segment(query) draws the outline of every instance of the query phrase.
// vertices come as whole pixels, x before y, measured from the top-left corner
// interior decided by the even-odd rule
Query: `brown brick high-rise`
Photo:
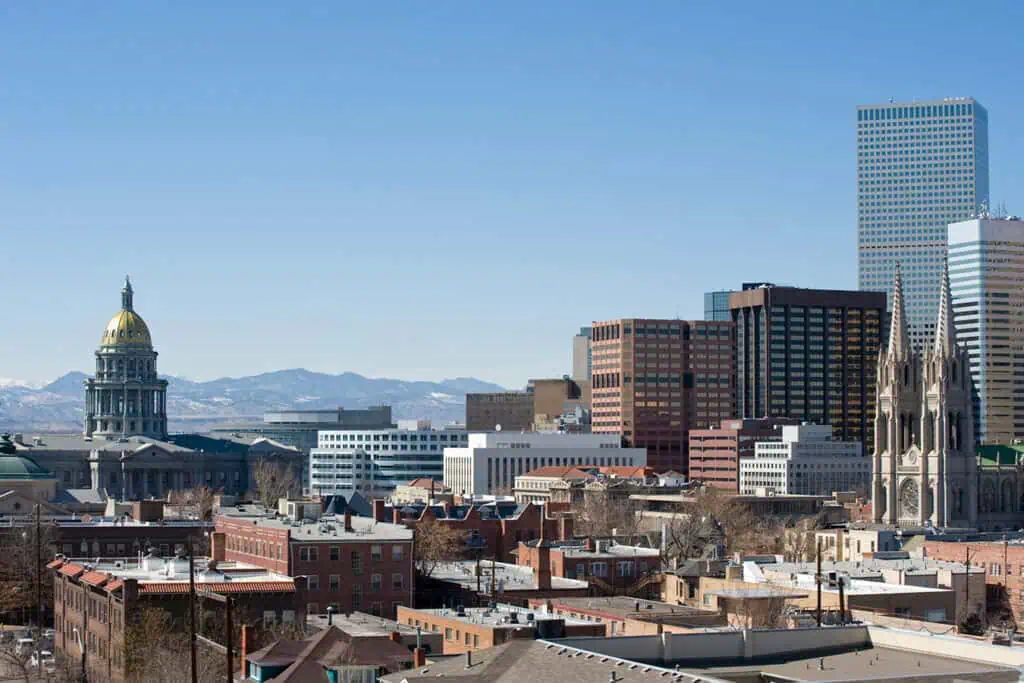
[[[592,432],[620,433],[626,445],[647,448],[649,465],[656,470],[687,472],[687,434],[692,425],[709,426],[733,415],[735,397],[734,364],[734,324],[726,321],[691,321],[630,318],[594,323],[592,343]]]

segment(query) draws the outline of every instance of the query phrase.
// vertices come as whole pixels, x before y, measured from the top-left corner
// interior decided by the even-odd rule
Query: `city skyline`
[[[0,310],[11,332],[0,336],[0,376],[39,382],[90,367],[101,321],[116,313],[107,296],[128,271],[138,287],[137,305],[160,342],[162,371],[198,380],[292,368],[414,379],[472,376],[519,388],[530,378],[571,373],[571,334],[594,321],[626,316],[699,319],[704,293],[756,279],[809,288],[856,288],[856,107],[866,103],[961,96],[977,98],[990,111],[990,201],[1020,213],[1024,138],[1013,126],[1024,100],[1015,75],[993,67],[1016,59],[1011,44],[989,39],[993,17],[1011,25],[1024,11],[1013,3],[994,3],[984,17],[952,1],[923,7],[750,6],[747,12],[658,2],[641,8],[597,5],[414,8],[404,12],[316,5],[297,12],[255,2],[243,15],[222,6],[192,13],[118,3],[88,9],[60,6],[10,8],[0,29],[0,58],[11,74],[0,142],[7,163],[0,173],[0,221],[5,233],[5,295]],[[965,54],[932,49],[944,37],[988,46]],[[626,232],[646,247],[625,257],[618,246]]]

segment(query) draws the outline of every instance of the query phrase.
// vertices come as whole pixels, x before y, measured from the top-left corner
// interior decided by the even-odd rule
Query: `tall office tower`
[[[581,327],[579,333],[573,337],[572,358],[572,379],[578,381],[589,381],[591,377],[591,347],[592,327]]]
[[[729,305],[729,297],[733,291],[730,290],[717,290],[704,293],[704,320],[713,321],[731,321],[731,316]]]
[[[891,299],[894,265],[901,263],[906,310],[912,346],[920,352],[934,336],[941,277],[946,257],[948,224],[975,216],[989,200],[988,151],[988,117],[986,109],[970,98],[860,106],[857,111],[858,227],[858,258],[859,290],[887,291]]]
[[[593,323],[592,428],[593,433],[619,433],[626,446],[647,448],[649,466],[660,472],[671,470],[687,473],[687,456],[688,430],[693,423],[708,426],[732,415],[735,393],[733,362],[735,337],[732,322],[722,322],[640,319],[621,319]]]
[[[1024,221],[1014,218],[983,217],[949,225],[949,276],[958,340],[967,349],[976,393],[974,397],[974,433],[982,444],[1010,444],[1016,439],[1024,438],[1024,341],[1020,333],[1024,324]]]
[[[788,287],[765,286],[734,293],[729,300],[736,327],[736,359],[738,418],[787,417],[819,424],[832,424],[836,439],[861,441],[865,448],[870,448],[875,404],[875,370],[881,344],[881,325],[885,310],[885,294],[878,292],[803,289]]]

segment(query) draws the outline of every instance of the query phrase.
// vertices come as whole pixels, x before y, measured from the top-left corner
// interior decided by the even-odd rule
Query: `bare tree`
[[[38,613],[37,596],[37,580],[42,579],[41,595],[45,613],[51,613],[53,605],[53,575],[45,566],[58,551],[57,530],[52,522],[40,523],[38,545],[35,524],[10,527],[0,538],[0,613],[18,614],[22,623],[36,622]]]
[[[416,563],[417,569],[422,576],[429,578],[441,563],[459,559],[465,549],[465,538],[463,533],[456,530],[450,525],[433,519],[427,519],[417,523],[414,529],[414,559]]]
[[[151,683],[176,683],[186,680],[191,667],[190,658],[190,646],[187,632],[180,623],[176,623],[168,611],[154,607],[145,607],[134,616],[125,633],[125,662],[127,670],[127,680]],[[226,665],[222,654],[200,646],[197,650],[197,679],[203,683],[212,683],[224,680]]]
[[[259,502],[267,508],[276,508],[279,499],[295,492],[298,488],[298,480],[294,469],[276,460],[265,458],[260,458],[252,469],[252,476]]]
[[[720,546],[724,555],[737,552],[745,554],[775,551],[777,545],[778,529],[771,521],[760,519],[750,511],[749,507],[722,490],[712,487],[706,487],[693,494],[691,499],[680,504],[677,517],[666,525],[666,544],[669,548],[669,556],[678,559],[701,558],[707,554],[710,547]]]
[[[193,518],[201,520],[207,520],[211,518],[217,494],[214,490],[204,485],[199,485],[187,490],[173,491],[168,495],[168,503],[177,517],[182,518]]]
[[[642,522],[642,508],[627,497],[615,496],[603,486],[599,488],[587,488],[581,501],[572,504],[570,509],[574,515],[574,532],[589,537],[611,537],[615,535],[632,539],[639,534]]]
[[[35,669],[31,666],[31,657],[32,653],[27,651],[17,652],[12,648],[4,647],[0,649],[0,676],[3,676],[3,681],[23,681],[26,683],[31,683]]]

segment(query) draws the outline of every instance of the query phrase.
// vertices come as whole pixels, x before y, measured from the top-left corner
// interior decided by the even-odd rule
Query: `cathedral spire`
[[[949,356],[956,348],[956,331],[952,308],[952,299],[950,291],[948,268],[948,263],[944,266],[941,284],[939,309],[934,348],[936,354],[940,356]]]
[[[888,355],[900,359],[908,358],[908,337],[906,317],[902,289],[902,281],[899,261],[895,268],[895,279],[892,296],[891,326],[889,336]]]
[[[133,290],[130,281],[130,277],[126,274],[124,287],[123,287],[121,292],[122,296],[122,310],[133,311]]]

